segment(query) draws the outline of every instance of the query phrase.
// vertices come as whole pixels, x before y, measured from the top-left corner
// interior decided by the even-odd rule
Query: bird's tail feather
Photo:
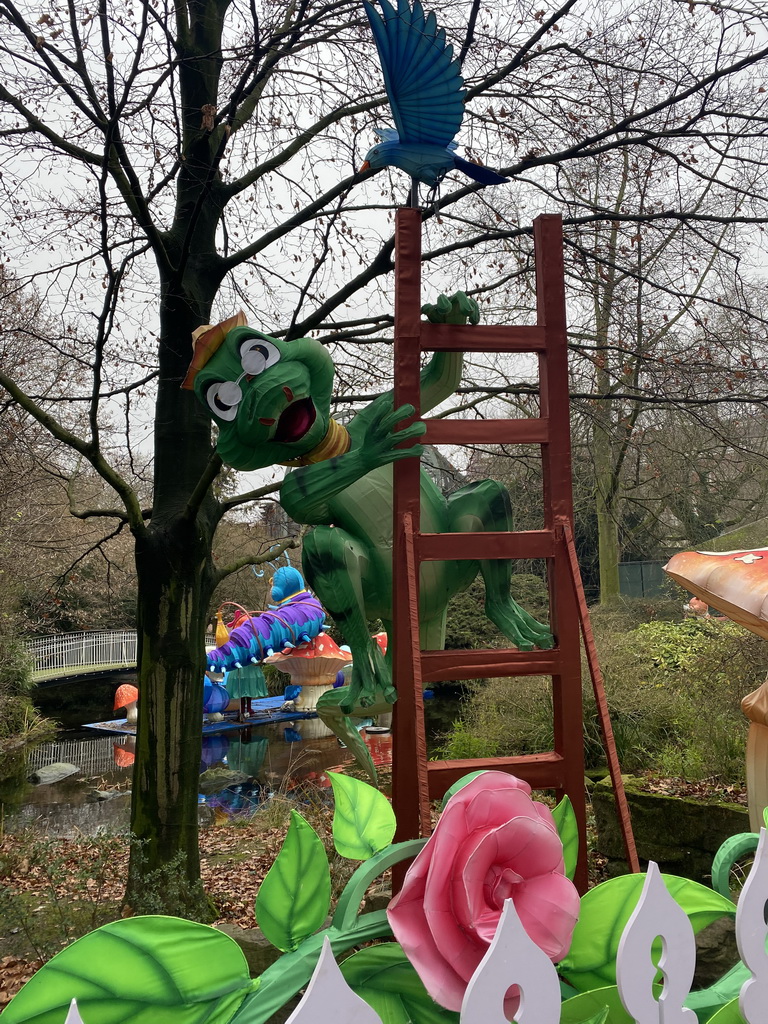
[[[487,167],[470,162],[459,156],[454,154],[453,158],[455,167],[460,170],[474,180],[485,185],[499,184],[508,182],[510,179],[501,175]]]

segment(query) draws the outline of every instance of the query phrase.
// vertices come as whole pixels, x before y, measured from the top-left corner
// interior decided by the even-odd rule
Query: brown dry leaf
[[[278,827],[271,824],[276,818],[265,818],[258,813],[250,820],[233,822],[227,819],[217,826],[201,830],[199,840],[203,885],[217,906],[218,916],[215,924],[230,923],[244,929],[256,927],[254,904],[259,887],[282,845],[288,826],[288,808],[295,807],[305,814],[325,845],[332,863],[335,858],[332,839],[333,806],[312,801],[306,807],[299,801],[287,803],[284,824]],[[55,886],[56,899],[90,901],[96,903],[114,903],[123,917],[131,914],[122,907],[128,863],[127,838],[122,848],[113,853],[106,876],[95,868],[100,851],[86,835],[78,839],[61,839],[56,842],[56,861],[66,866],[65,878]],[[7,833],[0,840],[0,866],[4,861],[15,866],[13,872],[0,873],[0,886],[7,886],[30,896],[30,905],[38,909],[48,907],[52,898],[52,885],[44,867],[32,857],[23,857],[24,874],[17,873],[20,860],[13,834]],[[43,963],[39,960],[27,961],[11,957],[0,958],[0,1009]],[[84,868],[89,862],[94,864],[94,874],[89,878]],[[74,880],[85,877],[85,881],[73,888]]]
[[[6,1006],[11,999],[42,965],[42,960],[29,961],[8,956],[0,959],[0,1008]]]

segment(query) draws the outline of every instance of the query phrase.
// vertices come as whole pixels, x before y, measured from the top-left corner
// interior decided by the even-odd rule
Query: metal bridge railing
[[[27,640],[26,645],[34,660],[32,682],[39,682],[83,674],[91,670],[135,668],[137,653],[137,634],[135,630],[124,630],[80,632],[54,635]],[[213,636],[206,636],[206,644],[216,645]]]
[[[96,631],[54,635],[26,641],[34,660],[32,679],[38,681],[78,674],[88,669],[119,668],[136,667],[137,635],[135,630]]]

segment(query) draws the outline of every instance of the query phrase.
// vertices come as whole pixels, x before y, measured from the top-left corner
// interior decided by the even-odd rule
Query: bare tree
[[[762,97],[760,78],[732,79],[724,90],[685,88],[678,104],[667,104],[668,88],[700,74],[708,47],[698,48],[661,4],[628,7],[623,18],[594,27],[598,40],[592,62],[576,63],[567,45],[570,92],[554,91],[552,116],[537,124],[540,147],[549,154],[554,136],[560,146],[560,160],[552,174],[529,181],[525,201],[529,206],[548,196],[565,212],[569,298],[574,410],[588,431],[598,537],[601,601],[610,603],[619,593],[619,562],[625,510],[638,499],[638,456],[650,437],[660,441],[661,410],[677,412],[666,420],[708,433],[707,420],[722,430],[738,422],[730,411],[717,412],[718,405],[757,409],[766,402],[765,349],[768,320],[752,284],[762,260],[762,222],[765,218],[765,145],[750,134],[731,130],[728,113],[750,107],[750,97]],[[714,10],[697,7],[691,10],[692,23],[704,19],[720,45],[738,28]],[[595,110],[605,112],[617,129],[610,145],[595,144]],[[512,238],[509,247],[519,266],[525,266],[527,250]],[[687,112],[689,132],[676,130]],[[727,316],[739,321],[739,330],[732,330]],[[582,99],[581,111],[572,106],[575,95]],[[503,111],[511,120],[514,106]],[[661,51],[653,43],[664,38]]]
[[[144,843],[132,858],[127,902],[137,908],[145,885],[165,894],[167,910],[199,916],[208,912],[199,880],[196,804],[204,628],[214,587],[233,566],[215,566],[210,558],[214,533],[222,516],[274,485],[218,496],[211,487],[220,469],[207,415],[180,385],[190,359],[190,332],[243,306],[260,327],[292,338],[316,330],[340,356],[340,388],[349,400],[382,378],[381,335],[393,317],[385,277],[392,267],[391,210],[408,186],[395,172],[360,176],[354,170],[371,141],[372,120],[387,114],[374,52],[357,0],[256,0],[248,5],[220,0],[85,5],[81,0],[55,0],[44,10],[0,0],[3,241],[15,271],[37,285],[62,322],[50,344],[78,373],[78,384],[57,394],[29,391],[7,365],[0,379],[11,400],[95,469],[115,494],[113,507],[80,507],[79,516],[115,516],[133,535],[138,579],[140,719],[131,828]],[[753,87],[767,54],[762,10],[676,2],[612,5],[602,17],[570,0],[534,12],[524,3],[484,6],[445,0],[439,16],[461,47],[468,90],[463,142],[471,155],[501,167],[516,183],[493,191],[450,180],[426,215],[425,257],[436,281],[466,286],[495,310],[508,303],[510,282],[522,269],[509,260],[510,240],[528,236],[531,214],[546,200],[561,170],[609,153],[656,151],[683,176],[703,173],[692,164],[680,167],[681,153],[692,145],[753,163],[755,192],[735,217],[729,208],[717,221],[762,222],[765,97]],[[656,74],[655,84],[625,113],[606,104],[595,73],[610,64],[625,76]],[[626,222],[701,218],[671,188],[663,209],[627,211]],[[617,217],[613,202],[570,219],[609,223]],[[645,37],[641,53],[624,49],[636,21]],[[111,430],[120,423],[126,431],[126,450],[118,461]],[[151,457],[151,505],[142,500],[147,452]],[[515,223],[506,191],[518,198]],[[688,50],[668,43],[685,37]]]

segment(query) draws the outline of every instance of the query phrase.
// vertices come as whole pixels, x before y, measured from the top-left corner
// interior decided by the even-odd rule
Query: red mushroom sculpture
[[[130,684],[121,684],[115,693],[114,706],[115,711],[121,708],[125,708],[126,712],[126,719],[128,723],[135,724],[137,720],[137,704],[139,693],[138,688]]]

